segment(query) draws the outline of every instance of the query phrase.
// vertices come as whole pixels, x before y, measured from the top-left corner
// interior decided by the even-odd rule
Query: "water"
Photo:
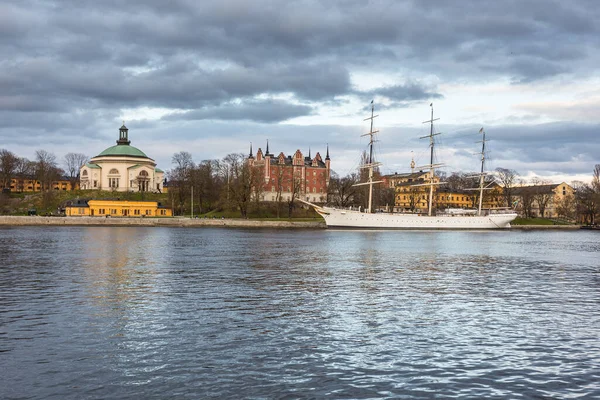
[[[422,398],[600,398],[600,235],[596,232],[471,232],[259,230],[107,227],[4,228],[0,232],[0,398],[82,399],[87,398]]]

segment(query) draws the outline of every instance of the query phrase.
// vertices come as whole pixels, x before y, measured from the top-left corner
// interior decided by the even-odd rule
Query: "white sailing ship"
[[[424,137],[430,139],[431,157],[430,164],[423,167],[429,169],[429,183],[423,184],[429,186],[428,207],[428,214],[414,213],[395,213],[373,212],[372,204],[373,186],[383,181],[374,181],[374,169],[382,164],[373,161],[373,150],[374,136],[379,132],[373,130],[374,110],[373,101],[371,117],[364,120],[370,120],[371,130],[362,136],[370,136],[369,147],[369,160],[361,167],[368,169],[368,181],[357,185],[369,185],[368,208],[363,211],[354,209],[347,209],[316,205],[305,201],[301,201],[313,207],[317,213],[323,217],[327,226],[332,227],[367,229],[499,229],[510,228],[510,224],[518,215],[511,210],[482,210],[482,202],[484,186],[485,138],[485,133],[482,128],[483,137],[482,144],[479,205],[478,210],[449,209],[442,212],[432,213],[433,196],[433,186],[440,183],[434,183],[434,173],[439,164],[434,164],[433,156],[434,152],[434,136],[438,134],[433,132],[433,106],[431,110],[431,120],[424,122],[429,122],[431,127],[430,134]]]

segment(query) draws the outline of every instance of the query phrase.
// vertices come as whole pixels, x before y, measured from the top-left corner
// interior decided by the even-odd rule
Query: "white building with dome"
[[[116,145],[108,148],[95,157],[91,158],[89,162],[80,168],[80,189],[103,190],[123,192],[141,191],[146,192],[163,192],[164,172],[156,167],[156,163],[138,148],[131,146],[128,137],[128,129],[124,124],[119,131],[119,138]]]

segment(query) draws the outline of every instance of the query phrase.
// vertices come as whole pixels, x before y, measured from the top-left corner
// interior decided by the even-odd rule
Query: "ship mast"
[[[372,203],[373,185],[378,183],[382,183],[384,181],[373,181],[374,173],[374,168],[382,164],[380,163],[374,162],[373,153],[373,143],[375,142],[374,137],[379,131],[377,130],[373,130],[373,124],[374,118],[378,117],[378,115],[374,115],[374,103],[375,102],[371,101],[371,117],[363,119],[365,121],[370,120],[370,131],[367,133],[360,136],[369,136],[369,158],[366,164],[362,165],[361,168],[367,168],[369,173],[368,177],[368,181],[364,183],[355,184],[354,186],[368,185],[369,187],[368,209],[366,210],[367,214],[372,212]]]
[[[429,194],[428,211],[428,215],[431,216],[432,214],[433,191],[434,181],[434,176],[435,168],[441,165],[437,164],[434,164],[434,136],[441,134],[439,133],[433,133],[433,122],[440,119],[438,118],[434,119],[433,108],[433,103],[430,104],[431,110],[431,119],[422,123],[430,123],[430,134],[426,136],[421,137],[420,139],[429,138],[430,142],[430,164],[425,166],[430,168],[430,180],[429,185],[430,189]]]
[[[479,132],[483,134],[482,139],[481,163],[480,184],[480,188],[479,186],[480,191],[479,200],[478,211],[478,215],[481,216],[482,214],[482,204],[484,185],[484,179],[485,171],[484,173],[485,155],[485,145],[486,141],[485,136],[485,132],[482,127]]]

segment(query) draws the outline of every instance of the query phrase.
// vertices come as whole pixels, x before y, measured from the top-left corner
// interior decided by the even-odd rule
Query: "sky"
[[[102,0],[3,0],[0,4],[0,147],[33,160],[37,148],[53,152],[60,161],[68,151],[94,156],[115,143],[123,120],[128,128],[131,142],[156,161],[160,168],[169,171],[173,154],[185,150],[197,161],[222,158],[230,153],[248,153],[251,142],[254,152],[269,143],[270,153],[292,155],[297,149],[324,157],[328,145],[333,170],[343,176],[355,170],[369,141],[362,135],[369,131],[370,101],[374,101],[378,134],[375,151],[384,173],[408,172],[412,157],[419,166],[429,163],[428,140],[418,139],[428,133],[432,107],[435,115],[436,161],[444,163],[446,172],[479,170],[480,127],[487,133],[487,169],[504,168],[514,169],[526,180],[536,177],[552,182],[590,181],[594,165],[600,163],[600,9],[596,0],[552,0],[291,1]]]

